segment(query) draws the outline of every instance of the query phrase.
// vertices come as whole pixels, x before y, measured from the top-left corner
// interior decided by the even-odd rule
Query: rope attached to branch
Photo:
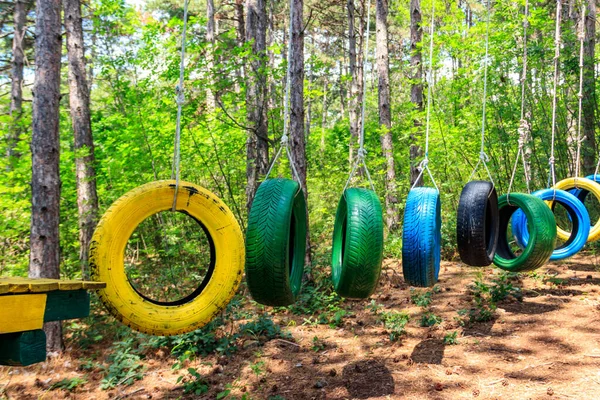
[[[578,28],[578,38],[580,42],[579,65],[580,72],[579,81],[578,104],[578,117],[577,140],[576,167],[575,165],[575,183],[580,175],[581,151],[582,142],[583,140],[581,136],[582,120],[582,109],[583,89],[584,67],[584,51],[585,31],[586,5],[584,1],[582,5],[580,24]]]
[[[429,61],[427,83],[428,83],[427,96],[426,127],[425,157],[420,163],[418,169],[421,171],[410,189],[413,189],[420,180],[426,169],[436,189],[439,193],[439,189],[428,165],[429,163],[429,150],[430,128],[430,122],[432,98],[433,74],[433,51],[435,24],[435,0],[431,0],[432,4],[431,13],[430,38],[429,49]]]
[[[484,82],[482,108],[481,137],[481,144],[479,156],[479,160],[473,170],[469,180],[472,180],[479,166],[483,164],[490,180],[495,187],[495,184],[487,164],[490,160],[489,156],[485,152],[485,141],[486,119],[487,88],[488,80],[489,49],[489,36],[490,14],[490,0],[488,0],[486,12],[487,12],[486,26],[485,45],[484,74]]]
[[[356,159],[348,179],[344,187],[344,192],[349,185],[352,179],[362,164],[364,170],[372,190],[375,191],[374,185],[372,180],[365,160],[367,152],[364,146],[365,134],[365,116],[367,88],[367,73],[366,73],[369,48],[371,11],[371,1],[369,0],[367,7],[367,21],[365,42],[363,58],[363,93],[361,113],[361,126],[359,134],[359,147]]]
[[[189,0],[185,0],[184,7],[183,27],[182,31],[181,48],[180,69],[179,82],[175,89],[176,93],[177,113],[173,163],[172,166],[171,179],[175,179],[176,182],[174,196],[172,207],[172,211],[176,211],[176,206],[180,180],[180,169],[181,157],[180,144],[181,130],[182,108],[185,102],[184,82],[185,66],[186,35],[187,31],[188,10]]]
[[[551,153],[549,161],[550,169],[549,184],[552,183],[552,188],[556,185],[555,162],[555,143],[556,129],[557,107],[557,91],[559,76],[559,65],[561,38],[561,19],[562,7],[561,0],[557,0],[556,18],[555,37],[554,75],[553,86],[552,120],[551,135]]]

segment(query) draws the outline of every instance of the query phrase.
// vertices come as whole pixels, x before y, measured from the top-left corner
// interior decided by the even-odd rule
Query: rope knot
[[[484,152],[486,151],[480,151],[479,156],[480,160],[487,163],[488,162],[490,161],[490,157]]]
[[[185,102],[185,94],[183,88],[178,85],[177,85],[175,89],[176,93],[176,102],[178,106],[182,106]]]
[[[549,164],[552,166],[554,166],[555,162],[555,156],[554,158],[553,156],[549,158]]]
[[[420,163],[418,167],[419,170],[422,171],[427,168],[429,161],[429,160],[426,156]]]
[[[281,138],[281,143],[284,147],[285,146],[289,143],[289,136],[287,134],[283,134]]]
[[[367,153],[366,149],[362,148],[359,148],[357,154],[357,155],[360,159],[364,159],[366,157]]]

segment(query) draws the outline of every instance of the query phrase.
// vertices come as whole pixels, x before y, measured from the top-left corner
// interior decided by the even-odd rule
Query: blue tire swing
[[[482,108],[481,137],[481,143],[479,159],[472,172],[468,182],[462,190],[457,211],[457,246],[461,260],[466,264],[472,266],[487,266],[491,264],[495,255],[498,239],[499,229],[498,206],[498,198],[494,182],[487,164],[489,158],[485,151],[486,110],[488,73],[490,5],[489,0],[487,6],[486,35],[485,39],[484,80]],[[482,164],[490,181],[473,180],[478,169]]]
[[[526,0],[524,13],[523,36],[524,45],[523,52],[523,70],[521,78],[521,117],[518,131],[519,135],[518,148],[507,193],[499,198],[499,234],[494,263],[498,268],[512,272],[532,271],[542,266],[550,259],[556,243],[556,222],[553,214],[544,201],[535,196],[523,193],[510,194],[515,179],[520,157],[522,159],[524,176],[528,192],[530,192],[528,170],[524,152],[524,146],[528,139],[530,130],[530,123],[526,120],[525,107],[525,100],[527,73],[527,33],[529,4]],[[523,213],[531,222],[531,237],[521,254],[516,255],[510,245],[509,232],[511,216],[519,212]]]
[[[419,166],[420,173],[412,186],[407,199],[403,221],[402,256],[403,277],[409,285],[419,287],[432,287],[437,282],[440,270],[441,248],[441,203],[439,190],[429,167],[429,142],[432,89],[433,55],[433,38],[435,18],[435,2],[432,1],[431,25],[429,53],[426,132],[425,155]],[[435,187],[416,187],[421,180],[426,170]]]
[[[383,257],[383,213],[380,201],[377,195],[365,160],[366,152],[364,146],[365,129],[366,83],[366,74],[363,74],[363,99],[359,143],[359,147],[355,161],[345,186],[336,211],[332,245],[332,269],[331,278],[336,293],[343,297],[354,299],[365,299],[371,296],[378,285]],[[370,190],[358,187],[348,187],[361,166],[370,184]],[[367,58],[369,47],[371,2],[369,0],[366,35],[366,44],[364,49],[363,68],[366,69]]]
[[[550,169],[550,178],[553,188],[536,191],[531,195],[548,202],[553,211],[556,203],[564,207],[572,223],[572,232],[568,234],[564,243],[552,251],[550,261],[561,260],[572,256],[579,252],[586,244],[590,231],[590,220],[589,215],[582,201],[573,194],[556,188],[554,148],[556,129],[556,97],[559,69],[559,45],[557,45],[555,59],[553,109],[552,124],[551,153],[549,161]],[[530,238],[525,214],[519,209],[514,215],[512,221],[512,230],[518,245],[522,248],[526,248]],[[579,176],[579,159],[581,147],[581,100],[583,71],[581,68],[580,79],[579,114],[578,127],[578,142],[576,166],[576,176]],[[557,1],[556,44],[560,39],[560,0]],[[583,49],[580,53],[580,66],[583,66]],[[582,13],[582,22],[586,14]]]

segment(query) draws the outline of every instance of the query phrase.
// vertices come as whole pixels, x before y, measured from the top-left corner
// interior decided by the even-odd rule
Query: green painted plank
[[[46,359],[46,336],[43,330],[35,330],[31,331],[5,334],[0,334],[0,365],[19,366],[26,366],[45,361]]]
[[[46,307],[44,317],[44,322],[64,320],[79,318],[83,318],[89,316],[90,310],[90,294],[85,290],[76,290],[74,291],[55,291],[47,293]]]

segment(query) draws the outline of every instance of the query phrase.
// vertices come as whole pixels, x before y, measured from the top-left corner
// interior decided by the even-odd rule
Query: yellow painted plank
[[[92,290],[96,290],[106,288],[106,283],[104,282],[98,282],[88,281],[84,281],[83,284],[83,288],[85,289]]]
[[[42,328],[43,324],[47,295],[43,294],[29,294],[25,295],[0,296],[0,334],[18,332],[28,331]]]
[[[52,279],[45,279],[41,278],[39,279],[35,279],[27,280],[29,285],[29,292],[36,293],[40,293],[52,291],[59,289],[59,281]]]
[[[4,283],[0,282],[0,294],[4,294],[9,292],[9,287],[8,283]]]
[[[59,290],[63,291],[78,290],[82,289],[83,287],[83,283],[82,281],[72,280],[62,280],[58,282],[58,286]]]

